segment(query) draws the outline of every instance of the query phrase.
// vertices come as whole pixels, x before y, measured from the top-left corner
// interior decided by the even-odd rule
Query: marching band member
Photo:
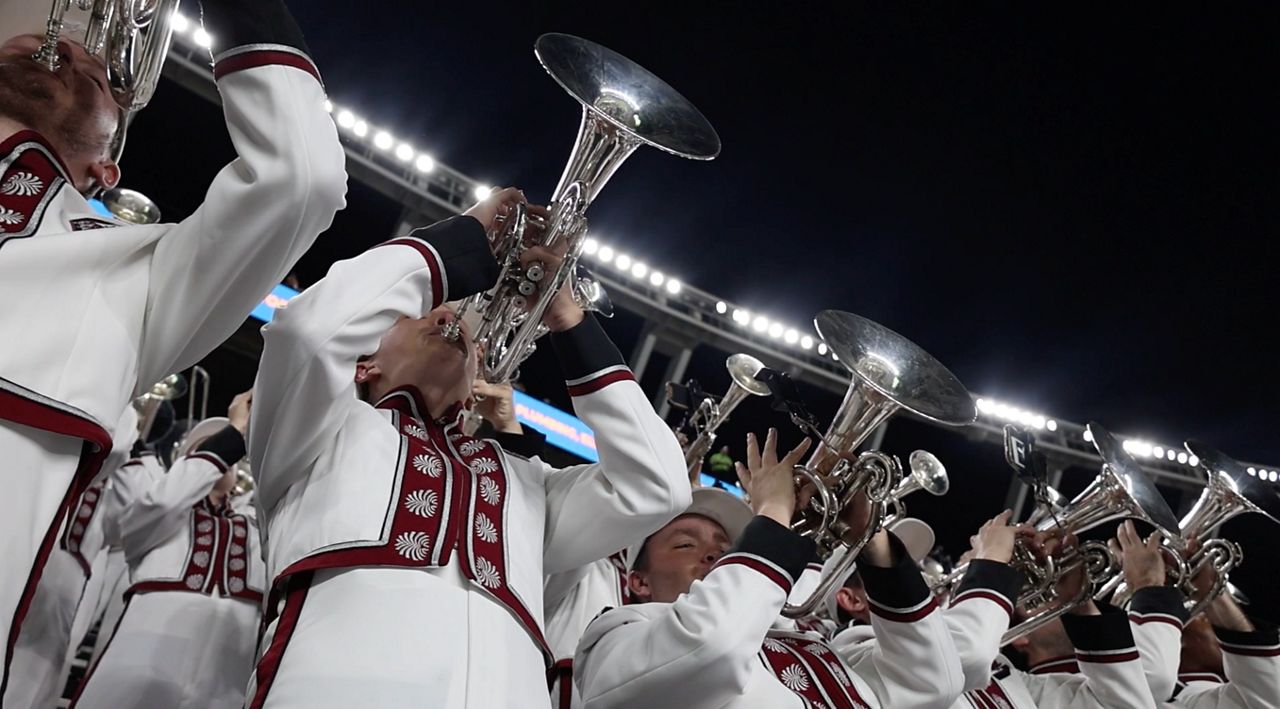
[[[1154,696],[1165,705],[1203,709],[1233,708],[1248,709],[1274,708],[1280,693],[1280,638],[1274,625],[1250,619],[1227,591],[1219,594],[1198,617],[1189,620],[1181,589],[1154,585],[1138,589],[1130,603],[1130,615]],[[1117,539],[1124,550],[1125,582],[1135,587],[1130,567],[1146,568],[1149,579],[1164,583],[1165,568],[1157,540],[1140,541],[1130,524],[1123,525]],[[1199,599],[1209,592],[1215,582],[1216,571],[1207,564],[1193,581]]]
[[[778,461],[775,451],[775,433],[771,430],[761,454],[753,437],[748,444],[748,464],[738,470],[754,511],[723,491],[704,489],[698,495],[718,495],[739,508],[738,518],[704,504],[679,517],[649,538],[637,554],[629,585],[640,603],[606,611],[587,628],[575,658],[575,678],[585,707],[801,707],[948,706],[961,691],[961,675],[946,627],[916,567],[896,538],[882,529],[861,553],[861,569],[875,609],[872,621],[882,639],[877,650],[855,666],[843,663],[817,633],[788,631],[778,618],[793,584],[815,557],[813,543],[788,529],[797,503],[791,470],[808,448],[807,440]],[[739,532],[732,551],[729,535]],[[849,520],[854,530],[859,528],[858,518]]]
[[[86,603],[96,605],[96,597],[88,593],[90,572],[105,546],[104,511],[108,495],[108,478],[102,476],[84,491],[74,505],[74,512],[64,521],[57,545],[51,552],[27,616],[29,621],[20,632],[12,661],[13,675],[6,689],[3,703],[18,707],[51,707],[60,695],[64,685],[64,671],[74,631],[79,606]],[[114,471],[127,461],[138,435],[136,412],[131,405],[125,409],[116,427],[111,453],[104,463],[104,469]]]
[[[325,228],[345,200],[344,158],[317,71],[306,53],[300,32],[281,0],[207,0],[203,5],[205,23],[220,45],[213,67],[232,140],[239,157],[216,176],[201,207],[179,224],[136,226],[99,217],[83,195],[115,185],[120,175],[109,149],[120,118],[102,62],[72,40],[60,41],[61,66],[55,75],[32,59],[44,37],[21,34],[0,43],[0,302],[0,342],[25,344],[0,353],[0,476],[0,513],[6,541],[0,560],[0,638],[5,638],[5,680],[19,630],[63,521],[74,502],[95,478],[111,446],[114,423],[140,386],[195,363],[231,334]]]
[[[471,398],[479,354],[465,322],[456,340],[442,334],[456,316],[441,304],[479,292],[495,283],[499,271],[486,235],[523,195],[506,188],[459,216],[388,242],[332,267],[327,276],[295,299],[264,329],[265,347],[258,378],[250,452],[261,506],[268,514],[266,534],[273,584],[261,654],[250,687],[249,707],[405,706],[498,707],[549,704],[545,673],[550,657],[541,621],[543,575],[583,566],[656,529],[690,502],[680,450],[596,320],[579,309],[566,288],[557,294],[544,319],[578,414],[594,429],[601,461],[553,473],[547,464],[507,453],[491,441],[472,439],[460,430],[461,413]],[[544,247],[531,247],[524,256],[551,265],[561,256]]]
[[[952,706],[960,708],[1018,707],[1048,709],[1059,707],[1100,707],[1114,709],[1155,706],[1127,615],[1109,606],[1100,609],[1091,599],[1010,645],[1026,653],[1030,665],[1044,673],[1025,672],[1015,667],[1000,651],[1001,638],[1014,618],[1021,575],[1009,564],[1017,539],[1028,534],[1023,526],[1007,524],[1011,514],[1008,510],[989,522],[972,538],[973,558],[945,615],[964,668],[966,694]],[[1085,580],[1082,571],[1065,575],[1060,582],[1060,596],[1070,598]],[[1071,655],[1078,664],[1079,673],[1047,672],[1066,655]],[[1063,543],[1052,537],[1045,542],[1036,541],[1032,544],[1047,554]]]
[[[1280,701],[1280,636],[1275,625],[1248,617],[1229,592],[1224,591],[1207,604],[1204,612],[1188,623],[1181,638],[1181,665],[1178,676],[1176,693],[1169,705],[1191,709],[1274,709]],[[1211,584],[1213,571],[1210,567],[1196,582],[1202,592]]]
[[[154,482],[120,514],[119,523],[131,572],[126,609],[101,658],[83,682],[72,705],[81,708],[242,706],[260,621],[265,575],[254,511],[234,504],[230,496],[236,482],[236,463],[244,456],[252,393],[246,392],[233,399],[228,420],[212,419],[197,425],[188,435],[189,452],[179,458],[164,477]]]

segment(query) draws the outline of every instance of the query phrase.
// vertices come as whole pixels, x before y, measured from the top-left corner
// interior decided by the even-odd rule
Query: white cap
[[[908,554],[917,564],[928,555],[935,545],[936,537],[934,532],[928,524],[916,518],[905,517],[897,520],[888,526],[888,530],[901,540]],[[834,587],[833,591],[823,600],[829,618],[834,620],[838,617],[836,599],[836,593],[856,570],[856,562]],[[832,573],[848,551],[848,547],[841,546],[824,561],[821,575],[825,577]]]
[[[703,487],[692,490],[692,505],[678,516],[697,515],[710,519],[720,525],[731,540],[737,540],[754,515],[750,507],[743,501],[729,492],[711,487]],[[627,570],[631,570],[644,545],[649,540],[646,538],[628,547],[626,554]]]
[[[196,446],[209,437],[230,425],[229,419],[225,417],[210,417],[196,424],[184,437],[178,447],[175,456],[175,461],[185,456]],[[231,463],[235,461],[227,461]]]

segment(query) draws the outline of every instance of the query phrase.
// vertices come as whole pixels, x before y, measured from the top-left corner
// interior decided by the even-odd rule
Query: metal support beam
[[[670,411],[670,405],[666,398],[665,391],[665,382],[683,382],[693,349],[687,347],[680,350],[675,356],[671,358],[664,374],[663,383],[652,396],[652,402],[659,416],[664,419]]]
[[[646,325],[629,359],[629,365],[636,380],[640,381],[643,377],[657,341],[656,332],[650,327]]]

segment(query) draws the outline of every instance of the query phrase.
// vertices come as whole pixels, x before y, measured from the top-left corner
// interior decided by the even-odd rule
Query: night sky
[[[1075,422],[1098,420],[1119,433],[1167,443],[1198,437],[1239,458],[1280,466],[1280,386],[1275,375],[1277,190],[1277,57],[1280,5],[1231,3],[1211,7],[944,3],[722,3],[640,4],[321,2],[292,3],[334,100],[461,172],[492,184],[521,186],[534,201],[548,198],[572,146],[580,109],[539,67],[531,47],[542,31],[569,32],[597,41],[645,65],[693,101],[719,131],[724,151],[713,163],[689,162],[644,148],[620,170],[590,211],[594,232],[669,274],[777,319],[801,325],[824,307],[854,311],[904,333],[948,365],[972,391]],[[171,219],[185,216],[231,150],[211,106],[168,82],[132,131],[125,181],[157,198]],[[915,505],[958,554],[975,524],[999,511],[1008,479],[997,448],[906,422],[892,429],[886,447],[900,454],[924,445],[943,455],[953,473],[953,497]],[[390,237],[399,211],[394,203],[352,182],[349,208],[298,267],[304,283],[319,278],[330,263]],[[724,389],[723,352],[702,349],[690,370],[715,392]],[[726,428],[725,440],[741,451],[741,433],[764,419],[764,406],[743,407],[745,422]],[[624,314],[608,325],[627,353],[640,323]],[[1275,571],[1259,567],[1265,548],[1247,548],[1256,560],[1242,577],[1275,586]],[[1244,520],[1227,529],[1245,537],[1275,533],[1271,527]],[[1079,489],[1096,471],[1076,471],[1066,487]],[[525,373],[552,373],[554,365],[534,360]],[[836,402],[827,394],[815,407],[828,415]],[[174,184],[174,171],[187,172],[191,184]],[[161,157],[183,155],[181,169]],[[249,368],[231,380],[252,381]]]

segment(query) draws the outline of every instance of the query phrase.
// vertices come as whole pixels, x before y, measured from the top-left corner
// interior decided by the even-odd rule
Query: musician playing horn
[[[785,602],[816,556],[814,543],[789,529],[797,503],[792,470],[807,449],[807,440],[779,460],[773,430],[761,450],[753,438],[748,442],[747,465],[738,470],[752,507],[713,487],[696,491],[694,506],[652,536],[635,552],[629,590],[642,602],[605,612],[588,627],[575,656],[575,679],[585,708],[678,707],[690,709],[753,707],[946,707],[961,693],[961,671],[940,610],[901,541],[883,529],[874,535],[859,556],[861,571],[873,608],[872,621],[883,640],[861,663],[843,663],[821,636],[780,617]],[[852,506],[847,519],[855,535],[867,526],[866,505]]]
[[[557,293],[544,318],[577,413],[593,429],[601,461],[553,472],[552,467],[461,431],[481,355],[464,321],[457,339],[445,335],[456,314],[443,304],[491,288],[499,271],[488,237],[500,215],[509,215],[524,196],[505,188],[461,215],[397,238],[333,266],[325,278],[302,293],[264,329],[265,348],[257,382],[250,446],[261,508],[267,511],[266,540],[272,586],[261,653],[249,690],[248,707],[430,706],[456,708],[549,706],[546,677],[550,654],[541,624],[543,575],[583,566],[643,537],[688,505],[690,498],[681,451],[599,324],[577,306],[567,288]],[[562,252],[531,246],[521,258],[556,267]]]
[[[152,479],[140,465],[117,471],[112,483],[142,488],[119,514],[119,525],[130,574],[125,610],[116,628],[102,630],[112,636],[102,656],[86,676],[71,706],[81,709],[128,707],[241,707],[259,629],[265,579],[256,514],[247,496],[233,496],[239,462],[245,455],[244,435],[249,425],[252,391],[234,397],[226,418],[209,418],[190,430],[169,473]]]
[[[44,37],[20,34],[0,41],[0,310],[0,460],[0,514],[5,542],[0,560],[0,639],[4,640],[5,683],[16,637],[62,522],[96,476],[111,446],[114,423],[142,386],[195,363],[226,339],[328,225],[345,200],[344,156],[325,104],[324,89],[296,25],[281,0],[208,0],[202,4],[205,22],[217,45],[213,68],[237,159],[216,175],[202,206],[181,223],[138,226],[99,217],[85,196],[118,183],[120,172],[109,151],[121,117],[102,62],[69,38],[58,41],[59,66],[55,74],[33,59]],[[42,31],[48,3],[40,3],[39,21],[21,30],[6,21],[5,31]]]

